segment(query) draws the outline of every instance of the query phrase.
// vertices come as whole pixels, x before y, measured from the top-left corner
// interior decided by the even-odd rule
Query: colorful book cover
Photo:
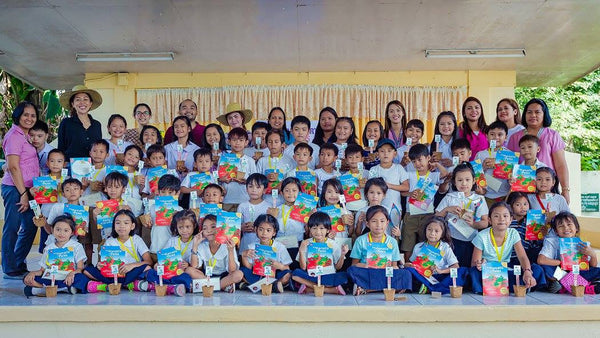
[[[85,236],[89,230],[89,206],[74,205],[70,204],[64,204],[64,213],[69,214],[72,216],[75,223],[75,234],[78,236]]]
[[[48,250],[47,260],[46,264],[48,268],[53,265],[56,265],[60,271],[75,271],[75,264],[74,251],[73,247],[64,247],[62,248],[56,248]]]
[[[331,274],[336,272],[333,260],[333,248],[330,243],[319,243],[313,242],[308,245],[307,252],[307,273],[311,276],[317,276],[318,268],[319,266],[322,267],[322,275]]]
[[[511,191],[516,192],[534,193],[536,190],[536,166],[530,166],[515,164],[513,170],[512,177],[516,180],[511,186]]]
[[[531,209],[527,211],[526,222],[526,227],[525,240],[540,240],[544,239],[545,233],[547,232],[546,217],[542,210],[531,210]]]
[[[168,173],[168,170],[166,166],[160,166],[162,167],[157,167],[149,168],[147,172],[147,178],[149,187],[151,194],[155,194],[154,195],[158,193],[158,182],[160,178]]]
[[[240,158],[236,154],[232,153],[223,153],[220,157],[219,161],[218,170],[218,175],[219,179],[230,178],[236,178],[238,169],[240,165]]]
[[[212,175],[208,172],[200,172],[202,173],[192,174],[190,177],[190,188],[196,190],[204,190],[208,184],[212,183]]]
[[[339,180],[342,185],[343,190],[346,202],[351,202],[361,200],[361,193],[359,185],[359,179],[351,174],[346,174],[339,177]]]
[[[496,152],[495,163],[495,167],[493,171],[493,177],[500,179],[508,179],[512,172],[514,164],[518,164],[519,157],[516,153],[509,150],[501,150]]]
[[[427,210],[433,201],[438,188],[435,184],[429,180],[425,180],[424,178],[419,178],[415,187],[415,189],[420,189],[421,193],[418,199],[410,197],[408,198],[408,202],[412,205],[422,210]]]
[[[508,268],[500,262],[487,262],[482,264],[482,274],[483,296],[509,296]]]
[[[126,177],[129,174],[127,170],[124,166],[116,165],[107,165],[106,168],[106,175],[107,175],[113,172],[118,172],[125,175]]]
[[[486,188],[487,187],[487,183],[481,160],[477,160],[469,162],[473,168],[475,175],[475,181],[478,186],[482,188]]]
[[[156,196],[155,199],[155,205],[156,215],[155,222],[157,226],[170,226],[173,217],[177,210],[178,206],[178,200],[173,196]]]
[[[158,251],[157,256],[158,264],[164,265],[164,271],[163,278],[168,279],[182,274],[183,270],[178,267],[178,265],[181,261],[181,251],[180,251],[173,247],[169,247]]]
[[[119,266],[124,265],[125,251],[118,246],[102,246],[100,252],[100,259],[98,262],[97,267],[100,271],[103,276],[106,277],[113,278],[114,276],[111,269],[111,265],[117,265]],[[118,277],[124,277],[124,274],[118,274]]]
[[[441,263],[443,257],[442,256],[440,249],[430,245],[426,244],[422,246],[422,247],[419,253],[416,258],[412,263],[419,274],[427,278],[431,277],[433,274],[433,268]]]
[[[33,177],[33,186],[35,189],[34,197],[35,201],[39,204],[56,203],[58,200],[58,181],[49,176],[43,176],[39,177]]]
[[[268,195],[271,194],[272,190],[277,188],[277,187],[284,178],[284,173],[279,169],[266,169],[265,172],[265,176],[268,176],[269,174],[276,173],[277,175],[277,179],[276,181],[268,182],[267,188],[265,189],[264,194]]]
[[[344,232],[345,230],[345,225],[343,224],[342,217],[342,211],[340,207],[335,205],[329,205],[331,206],[327,206],[319,208],[318,211],[320,211],[325,213],[329,216],[331,220],[332,230],[334,232]]]
[[[215,239],[218,242],[222,244],[226,243],[230,238],[234,244],[238,244],[240,240],[241,232],[241,213],[222,211],[217,215],[216,229],[217,231]]]
[[[266,277],[264,270],[265,266],[272,266],[272,260],[276,260],[277,256],[275,251],[273,247],[267,245],[255,244],[255,253],[256,257],[254,258],[253,267],[253,274]],[[275,269],[271,268],[271,274],[267,277],[275,277]]]
[[[87,157],[83,158],[71,158],[70,161],[71,173],[71,177],[82,181],[83,178],[91,179],[92,175],[92,163],[91,158]]]
[[[218,216],[222,211],[221,207],[217,204],[201,204],[199,209],[199,218],[202,219],[208,215],[211,215]]]
[[[393,248],[392,244],[387,243],[379,243],[369,242],[367,246],[367,257],[366,262],[368,268],[378,268],[382,269],[388,266],[391,266],[393,254]]]
[[[311,211],[315,209],[317,205],[318,201],[318,197],[309,195],[305,193],[299,193],[290,213],[290,218],[297,221],[304,223],[308,222],[309,214],[310,216]]]
[[[119,206],[119,200],[105,200],[96,202],[96,208],[100,209],[100,213],[98,215],[96,220],[98,229],[112,229],[113,218],[117,211]],[[110,231],[107,232],[110,233]]]
[[[296,171],[296,178],[298,178],[301,183],[301,191],[306,194],[313,196],[317,196],[317,179],[315,175],[309,171]]]
[[[580,270],[589,270],[589,257],[579,252],[578,247],[578,243],[585,243],[580,238],[576,237],[570,238],[559,238],[561,269],[567,271],[571,271],[573,265],[579,265]]]

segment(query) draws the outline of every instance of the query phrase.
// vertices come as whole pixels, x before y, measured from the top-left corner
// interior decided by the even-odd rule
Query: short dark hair
[[[285,137],[282,131],[278,130],[271,130],[267,132],[264,142],[265,140],[265,144],[269,138],[273,135],[277,135],[279,137],[282,144],[285,144]]]
[[[267,223],[272,225],[275,231],[274,230],[274,235],[276,235],[279,231],[279,225],[277,220],[278,219],[273,216],[269,214],[260,214],[256,219],[253,224],[255,229],[256,229],[263,223]]]
[[[283,190],[287,185],[292,184],[296,184],[300,192],[301,190],[302,185],[299,179],[295,177],[288,177],[284,179],[281,184],[281,190]]]
[[[248,140],[248,135],[246,130],[240,127],[236,127],[231,130],[228,135],[228,139],[231,140],[233,136],[243,138],[246,140]]]
[[[157,144],[153,144],[155,145],[152,145],[147,149],[146,154],[147,158],[150,158],[153,154],[157,153],[161,153],[166,159],[166,152],[165,148],[161,145]]]
[[[310,120],[306,116],[302,115],[298,115],[293,118],[291,122],[291,128],[292,128],[297,124],[305,124],[310,130],[311,124]]]
[[[81,182],[77,179],[71,177],[64,180],[61,185],[61,191],[63,191],[63,193],[66,186],[66,185],[70,184],[74,184],[78,186],[79,186],[80,189],[84,189],[83,188],[82,182]]]
[[[217,184],[213,183],[209,183],[204,189],[203,192],[205,192],[209,189],[216,189],[220,191],[223,196],[226,194],[225,189],[221,186]]]
[[[505,202],[504,201],[500,201],[492,204],[489,208],[488,216],[491,220],[491,216],[494,210],[500,208],[504,207],[505,208],[508,210],[512,218],[513,214],[513,211],[511,206]]]
[[[193,155],[194,161],[195,161],[199,158],[197,157],[202,157],[207,156],[212,159],[212,153],[211,149],[207,148],[200,148],[196,150]]]
[[[122,173],[115,171],[110,173],[105,176],[104,181],[105,186],[107,186],[112,182],[119,183],[121,186],[126,187],[128,186],[128,182],[129,182],[128,176],[127,176]]]
[[[366,213],[366,217],[367,223],[376,213],[380,212],[384,214],[388,221],[390,221],[390,217],[389,213],[385,207],[381,205],[376,205],[378,206],[373,206],[369,207]]]
[[[181,186],[181,182],[179,178],[173,175],[169,174],[162,176],[158,181],[158,190],[172,190],[177,192],[179,191]]]
[[[252,183],[255,183],[262,187],[266,189],[268,184],[268,180],[266,176],[260,173],[252,173],[246,180],[246,186],[247,186]]]
[[[119,114],[113,114],[109,117],[107,125],[109,128],[110,126],[114,120],[119,119],[121,119],[126,127],[127,127],[127,121],[124,116],[123,116]]]
[[[551,220],[551,225],[552,229],[556,230],[558,223],[563,221],[570,220],[573,222],[576,227],[577,233],[579,233],[580,229],[580,225],[578,221],[576,216],[570,212],[566,211],[563,211],[559,213]]]
[[[532,142],[536,144],[537,145],[539,145],[539,138],[535,135],[527,134],[523,136],[522,136],[519,141],[519,146],[523,143],[528,142]]]
[[[65,153],[61,150],[57,148],[53,149],[48,152],[47,158],[48,157],[49,159],[50,155],[55,154],[59,154],[63,156],[63,158],[67,158],[66,157]]]
[[[34,109],[36,114],[36,120],[37,122],[38,118],[39,115],[37,106],[31,102],[27,101],[22,101],[17,105],[13,111],[12,116],[12,118],[14,125],[19,125],[19,121],[21,117],[24,112],[25,108],[30,107]]]
[[[41,120],[37,120],[31,129],[31,130],[36,131],[41,131],[48,135],[49,132],[48,124]]]
[[[411,127],[420,129],[423,132],[425,128],[424,123],[419,119],[412,119],[407,123],[406,128],[407,128]]]
[[[193,100],[188,98],[189,99],[185,99],[181,101],[178,105],[178,110],[181,110],[181,105],[182,107],[183,102],[188,101],[192,102],[195,108],[197,109],[197,104]]]
[[[317,226],[322,225],[328,230],[331,230],[332,226],[331,223],[331,219],[329,215],[323,212],[317,211],[310,216],[307,223],[307,226],[309,229]]]
[[[100,145],[105,147],[107,153],[108,153],[110,149],[110,145],[109,145],[108,141],[107,141],[103,139],[99,139],[99,140],[92,142],[90,150],[91,149],[96,145]]]
[[[463,138],[459,138],[455,140],[454,140],[451,145],[451,150],[453,151],[461,149],[466,149],[471,150],[471,146],[469,141],[467,139]]]
[[[504,122],[496,120],[489,125],[487,129],[487,133],[489,133],[491,130],[496,129],[503,130],[505,133],[506,135],[508,132],[508,128],[506,124]]]
[[[257,130],[258,129],[264,129],[268,131],[270,131],[271,128],[269,124],[265,122],[261,121],[257,121],[252,125],[251,130],[253,132]]]
[[[313,154],[313,149],[309,144],[304,142],[299,142],[294,148],[294,153],[301,149],[306,149],[309,151],[309,155],[312,156]]]
[[[337,146],[332,143],[326,142],[328,143],[324,143],[320,148],[319,153],[320,155],[323,151],[324,150],[331,150],[333,151],[335,156],[338,156],[339,152],[339,150]]]
[[[143,154],[144,156],[142,149],[138,146],[134,144],[130,144],[132,145],[127,146],[124,151],[124,154],[133,149],[136,150],[140,159],[143,159]]]
[[[380,177],[374,177],[376,178],[371,178],[366,181],[364,189],[365,194],[365,196],[372,186],[379,187],[383,192],[385,194],[387,193],[388,187],[384,179]]]
[[[347,148],[345,150],[345,157],[359,153],[362,157],[363,150],[362,146],[356,143],[351,143],[353,144],[348,144]]]
[[[543,115],[543,119],[542,126],[545,127],[550,127],[552,123],[552,119],[547,105],[544,100],[538,98],[534,98],[529,101],[528,101],[524,107],[521,120],[521,124],[526,128],[528,127],[526,120],[527,111],[528,107],[532,104],[538,104],[542,107]]]
[[[171,234],[174,236],[180,236],[177,229],[177,223],[183,220],[187,219],[191,221],[193,225],[193,231],[192,236],[193,236],[199,233],[199,228],[197,219],[195,213],[188,209],[184,209],[186,210],[181,210],[175,213],[173,216],[170,227]],[[192,238],[189,239],[192,240]]]
[[[74,221],[72,215],[65,213],[65,214],[57,216],[52,223],[51,226],[53,228],[55,227],[57,223],[62,222],[67,223],[71,229],[74,234],[76,226]]]
[[[129,236],[133,236],[135,232],[135,229],[138,228],[138,224],[139,226],[137,219],[131,210],[123,209],[122,209],[117,212],[113,218],[112,226],[111,237],[116,238],[118,238],[118,235],[116,231],[115,226],[116,218],[119,216],[124,214],[130,218],[134,226],[132,230],[130,231]]]
[[[423,156],[425,157],[429,156],[429,150],[427,146],[423,144],[415,144],[410,148],[408,152],[408,156],[410,160],[414,160],[419,158]]]
[[[473,178],[473,186],[471,187],[471,191],[473,191],[476,189],[477,183],[475,179],[475,173],[472,166],[469,162],[464,162],[462,163],[457,165],[454,170],[452,174],[451,184],[454,191],[458,191],[458,190],[455,184],[455,180],[458,173],[465,171],[466,171],[470,172]]]

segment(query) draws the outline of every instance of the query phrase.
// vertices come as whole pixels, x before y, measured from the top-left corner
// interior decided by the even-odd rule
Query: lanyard
[[[393,140],[396,148],[397,148],[402,145],[402,131],[401,131],[399,136],[397,136],[392,128],[390,128],[388,136],[391,134]]]
[[[370,231],[368,234],[368,238],[369,242],[373,242],[372,237]],[[385,233],[382,237],[381,243],[384,243],[386,239]]]
[[[98,175],[100,174],[101,170],[105,168],[105,166],[104,166],[101,168],[96,170],[96,172],[93,177],[93,181],[97,181]]]
[[[139,260],[137,253],[135,249],[132,237],[129,238],[132,250],[130,251],[118,238],[117,240],[121,248],[128,253],[129,253],[130,256],[135,259],[136,262],[140,261]]]
[[[214,256],[213,254],[210,259],[207,262],[207,264],[209,267],[214,269],[215,265],[216,267],[217,260]]]
[[[548,211],[550,208],[550,200],[545,207],[544,205],[538,194],[536,194],[536,198],[544,213],[548,212]]]
[[[277,165],[278,165],[280,160],[281,160],[283,154],[281,154],[277,157],[277,161],[275,161],[276,163],[275,168],[272,167],[271,160],[272,157],[270,156],[268,156],[268,165],[269,169],[276,169]]]
[[[424,180],[428,180],[427,179],[430,174],[430,171],[427,171],[426,176],[425,174]],[[416,173],[417,181],[419,181],[420,177],[419,173],[417,170]]]
[[[434,247],[437,248],[439,248],[441,241],[438,241]]]
[[[181,237],[178,237],[178,246],[181,252],[181,256],[183,257],[185,253],[186,252],[189,245],[191,241],[193,240],[189,239],[182,251],[181,246]]]
[[[493,230],[494,229],[490,228],[490,236],[499,262],[502,262],[502,258],[506,242],[508,232],[509,231],[505,232],[503,243],[500,251],[499,252],[498,247],[495,239],[493,234]]]
[[[282,218],[283,228],[283,232],[286,233],[287,227],[287,222],[289,219],[292,209],[292,207],[290,207],[289,211],[288,211],[286,216],[286,213],[284,211],[284,207],[283,205],[281,210],[282,214]]]

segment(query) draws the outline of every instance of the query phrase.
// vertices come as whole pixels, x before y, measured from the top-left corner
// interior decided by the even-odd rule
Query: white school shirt
[[[462,206],[463,202],[465,207],[469,204],[468,208],[470,211],[474,211],[474,219],[479,219],[484,215],[488,215],[488,208],[484,197],[473,192],[471,194],[468,198],[470,202],[465,201],[461,201],[458,195],[458,192],[448,192],[436,209],[437,213],[449,206]],[[472,241],[477,234],[477,230],[473,228],[469,225],[457,215],[453,213],[447,213],[446,217],[451,233],[451,237],[463,241]],[[457,228],[466,229],[473,229],[467,238]]]
[[[152,220],[150,252],[152,253],[156,253],[160,250],[170,247],[168,244],[173,235],[170,229],[170,225],[162,226],[156,226],[156,212],[155,203],[149,203],[149,211],[145,212],[150,215]],[[178,205],[175,210],[178,211],[182,210]]]
[[[288,265],[292,263],[293,261],[290,256],[288,251],[284,245],[280,242],[276,240],[273,240],[273,242],[272,247],[273,247],[276,254],[276,258],[275,260],[283,264],[284,265]],[[250,246],[250,249],[255,249],[256,245],[258,245],[260,241],[257,241]],[[248,261],[252,266],[254,262],[254,259],[252,258],[248,258]]]
[[[107,165],[115,165],[116,163],[116,158],[115,153],[119,154],[124,153],[126,148],[133,143],[123,140],[123,143],[120,148],[118,145],[111,142],[110,139],[104,139],[108,142],[109,146],[109,149],[108,156],[105,161],[106,166]]]
[[[200,148],[197,145],[190,141],[183,149],[181,155],[181,160],[185,161],[185,165],[188,171],[192,171],[194,166],[194,152]],[[179,159],[179,155],[177,149],[178,141],[175,141],[164,146],[165,149],[168,169],[177,169],[177,162]]]
[[[386,169],[381,167],[381,165],[378,165],[372,168],[371,168],[369,176],[370,178],[374,178],[379,177],[383,178],[385,182],[397,185],[401,184],[408,179],[408,175],[404,168],[401,165],[392,163],[391,167]],[[389,188],[387,192],[382,204],[391,206],[395,205],[399,209],[401,210],[401,194],[399,191]]]
[[[451,266],[458,263],[458,261],[452,249],[448,243],[440,241],[439,248],[441,256],[442,254],[442,259],[440,263],[436,265],[437,269],[442,270],[447,269]],[[412,262],[416,259],[423,247],[425,246],[426,242],[421,242],[416,244],[413,250],[413,252],[409,260]]]
[[[317,192],[319,196],[321,195],[323,183],[327,180],[333,178],[337,178],[335,169],[330,173],[325,172],[324,168],[320,168],[315,170],[315,174],[317,178],[318,191]]]
[[[250,147],[246,147],[244,150],[244,154],[252,158],[253,158],[255,154],[257,151],[261,151],[263,154],[261,158],[263,158],[270,155],[270,151],[267,146],[263,149],[257,149],[253,146]]]
[[[74,264],[77,269],[77,264],[83,260],[84,264],[87,258],[85,251],[82,245],[74,238],[72,238],[60,248],[71,248],[73,249],[75,264]],[[40,262],[40,267],[43,269],[48,269],[52,266],[48,264],[48,256],[49,250],[58,248],[55,239],[51,242],[46,241],[46,246],[42,255]]]
[[[122,243],[116,238],[111,237],[107,238],[104,245],[107,246],[116,246],[122,249],[125,253],[123,260],[124,264],[134,263],[143,261],[142,256],[149,251],[148,248],[142,239],[142,238],[137,235],[133,235],[124,243]],[[130,251],[137,253],[138,260],[135,259],[127,250],[123,250],[121,244]],[[133,241],[133,248],[131,245]]]
[[[404,156],[404,153],[409,151],[410,149],[410,147],[408,145],[404,144],[397,148],[397,154],[395,158],[393,159],[393,163],[400,164]]]
[[[280,157],[272,158],[269,156],[265,156],[259,159],[256,165],[258,172],[266,176],[266,169],[277,169],[281,171],[284,177],[289,171],[295,168],[295,161],[288,156],[282,153]]]
[[[172,236],[167,242],[165,248],[173,247],[177,250],[181,251],[182,258],[184,262],[191,263],[191,254],[193,242],[193,236],[189,238],[188,242],[182,242],[180,236]]]
[[[540,161],[540,160],[536,158],[536,160],[535,165],[536,169],[544,167],[549,167],[544,163]],[[524,160],[519,162],[520,165],[525,165],[525,161]]]
[[[268,208],[273,205],[265,200],[264,199],[261,203],[254,205],[249,202],[249,201],[241,203],[238,207],[238,212],[242,214],[242,224],[249,222],[253,223],[259,215],[266,214]],[[250,243],[253,243],[258,240],[258,238],[255,232],[242,232],[242,236],[239,247],[243,250],[247,250]],[[250,210],[253,209],[253,212]]]
[[[412,204],[408,203],[407,199],[407,211],[412,215],[423,214],[434,213],[433,200],[427,209],[423,210],[413,206]],[[424,179],[429,178],[433,184],[438,185],[438,186],[444,182],[440,177],[440,173],[436,171],[427,172],[429,173],[425,175],[420,175],[419,177]],[[416,171],[409,171],[407,173],[409,181],[409,192],[414,191],[418,182],[417,173]]]
[[[51,225],[55,220],[58,216],[60,216],[64,215],[64,208],[66,203],[54,203],[47,217],[47,223]],[[45,243],[47,245],[51,243],[54,243],[55,239],[55,238],[52,234],[48,234],[48,235],[47,239]],[[76,234],[73,234],[72,238],[77,238]]]
[[[346,204],[347,209],[350,211],[354,212],[362,208],[367,205],[366,196],[364,190],[364,188],[360,188],[361,195],[361,199],[356,201],[348,202]],[[366,180],[367,180],[371,177],[369,177],[370,172],[368,170],[364,169],[363,168],[362,177]],[[350,174],[349,170],[348,172],[342,173],[345,174]]]
[[[103,182],[106,175],[106,167],[105,165],[100,169],[94,169],[93,173],[88,181],[92,182],[94,181]],[[91,187],[91,185],[87,185],[89,186],[84,190],[83,195],[83,196],[87,196],[97,192],[92,192]]]
[[[502,183],[500,187],[497,191],[492,190],[488,183],[486,195],[484,196],[490,199],[494,199],[508,195],[510,191],[510,185],[507,179],[503,179],[491,178],[491,179],[495,179],[501,181]],[[481,160],[482,164],[485,159],[491,158],[489,149],[480,151],[476,154],[475,160]],[[486,179],[490,179],[493,175],[494,169],[485,169],[484,174],[486,175]],[[508,150],[502,147],[500,150]],[[492,151],[492,155],[494,155],[495,151]]]
[[[452,159],[453,155],[451,149],[452,142],[453,142],[451,138],[450,142],[446,143],[442,137],[440,141],[436,150],[436,151],[442,153],[442,158],[448,159]],[[430,153],[431,151],[431,145],[428,146]]]
[[[212,275],[217,276],[224,273],[229,271],[228,267],[229,265],[229,252],[225,244],[220,245],[217,251],[214,255],[210,252],[209,241],[205,239],[205,240],[201,242],[198,248],[197,254],[199,263],[197,269],[204,265],[208,265],[210,261],[212,261],[211,265],[214,263]],[[239,268],[239,263],[236,251],[234,247],[233,255],[237,268]],[[216,262],[211,260],[216,259]]]
[[[335,266],[339,260],[341,256],[341,245],[329,238],[326,238],[326,242],[324,243],[327,243],[329,247],[333,248],[333,264],[335,268]],[[300,262],[300,248],[299,251],[296,257],[295,258],[296,261]],[[302,251],[305,257],[307,257],[307,251],[308,247]],[[314,243],[315,242],[313,238],[312,237],[308,239],[310,246],[310,243]]]
[[[305,230],[304,223],[292,219],[289,216],[291,212],[292,206],[288,206],[282,203],[278,208],[280,209],[277,218],[279,225],[279,230],[277,233],[277,237],[295,236],[298,242],[304,239],[304,234]],[[286,216],[286,220],[284,223],[284,214]]]
[[[542,199],[541,200],[547,212],[556,212],[556,214],[565,211],[570,213],[570,209],[565,199],[562,195],[553,193],[546,193],[546,198]],[[538,201],[537,194],[527,194],[528,202],[529,200],[530,209],[535,210],[544,210]]]
[[[313,152],[312,157],[308,164],[308,168],[314,171],[318,163],[318,160],[320,148],[319,146],[311,142],[307,142],[307,143],[313,150]],[[293,161],[294,150],[296,145],[292,144],[289,144],[284,150],[284,155],[288,156],[293,162],[293,167],[296,167],[296,163],[294,159]]]
[[[220,184],[226,189],[226,194],[224,198],[223,203],[228,204],[240,204],[245,201],[249,200],[245,185],[237,182],[231,182],[229,183],[224,183]],[[245,174],[244,178],[246,179],[252,174],[258,172],[256,166],[255,161],[250,157],[243,155],[240,159],[240,167],[238,167],[238,170],[243,171]]]

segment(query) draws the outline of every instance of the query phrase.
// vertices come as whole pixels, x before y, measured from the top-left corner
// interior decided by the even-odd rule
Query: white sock
[[[39,295],[45,296],[45,289],[43,288],[33,287],[32,289],[32,293],[34,296],[38,296]]]

